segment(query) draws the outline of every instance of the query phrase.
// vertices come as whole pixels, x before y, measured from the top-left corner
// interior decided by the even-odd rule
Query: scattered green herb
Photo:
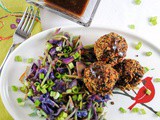
[[[136,107],[131,110],[133,113],[138,113],[139,112],[139,108]]]
[[[17,102],[20,103],[24,100],[21,98],[17,98]]]
[[[12,91],[17,92],[18,91],[18,87],[16,86],[12,86],[11,89],[12,87]]]
[[[134,0],[134,2],[136,5],[140,5],[141,4],[141,0]]]
[[[146,94],[149,95],[151,94],[151,91],[148,89],[146,89]]]
[[[155,77],[154,82],[160,82],[160,78],[156,78]]]
[[[58,99],[60,95],[60,93],[58,92],[51,91],[50,94],[50,96],[54,98],[54,99]]]
[[[68,64],[69,68],[72,69],[74,68],[74,64],[72,62]]]
[[[21,56],[15,56],[14,60],[17,62],[22,62],[22,60],[23,60]]]
[[[82,100],[82,94],[79,94],[77,100],[80,101]]]
[[[47,42],[46,47],[49,51],[53,46],[53,45]]]
[[[121,113],[126,113],[127,112],[124,108],[120,107],[119,110]]]
[[[73,55],[74,59],[76,59],[80,57],[80,54],[77,52]]]
[[[160,112],[159,110],[156,114],[156,115],[160,117]]]
[[[72,93],[72,90],[71,89],[67,89],[66,93]]]
[[[139,109],[140,114],[145,115],[143,114],[147,114],[146,113],[145,109]]]
[[[17,102],[20,106],[24,106],[25,104],[25,103],[22,98],[17,98]]]
[[[33,62],[33,58],[28,58],[27,61],[27,63],[32,63]]]
[[[149,70],[149,68],[148,67],[144,67],[144,71],[146,74]]]
[[[151,56],[152,54],[152,52],[148,51],[150,52],[146,52],[146,56]]]
[[[37,116],[37,112],[35,112],[28,114],[30,117],[32,117]]]
[[[39,106],[41,102],[38,100],[37,99],[34,103],[34,104],[37,108]]]
[[[102,113],[104,109],[103,107],[99,107],[95,110],[99,113]]]
[[[45,76],[44,73],[40,73],[39,76],[40,79],[44,79]]]
[[[79,91],[78,87],[76,86],[75,85],[72,89],[73,93],[78,93]]]
[[[142,42],[138,42],[138,43],[135,47],[136,50],[139,50],[142,46]]]
[[[130,29],[135,29],[135,25],[132,24],[128,26]]]
[[[157,16],[153,16],[155,17],[150,17],[149,20],[150,24],[154,26],[157,25],[157,18],[158,20]]]

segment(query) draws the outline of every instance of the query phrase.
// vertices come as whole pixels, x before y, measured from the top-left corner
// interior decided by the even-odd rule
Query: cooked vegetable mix
[[[77,120],[82,119],[99,119],[100,116],[103,117],[102,112],[103,114],[103,108],[106,104],[109,99],[109,95],[102,96],[97,94],[90,94],[86,88],[83,82],[83,72],[86,67],[96,60],[95,56],[91,55],[93,51],[93,46],[88,46],[84,48],[80,40],[80,36],[72,36],[65,32],[60,32],[60,28],[53,33],[49,39],[46,44],[46,48],[44,54],[44,56],[39,58],[37,63],[33,63],[30,69],[27,74],[27,69],[20,79],[23,84],[21,88],[20,86],[20,91],[24,93],[26,97],[34,103],[33,113],[29,114],[31,117],[36,115],[45,117],[48,120],[66,120],[73,119]],[[17,103],[24,106],[25,102],[22,98],[17,98]],[[21,61],[21,57],[15,57],[16,61]],[[34,59],[28,59],[28,63],[32,63]],[[14,86],[11,87],[15,92],[18,89]]]

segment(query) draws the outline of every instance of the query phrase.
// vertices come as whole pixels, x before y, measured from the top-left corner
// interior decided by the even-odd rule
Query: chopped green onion
[[[48,81],[47,79],[47,84],[51,86],[55,85],[55,84],[50,78]]]
[[[24,106],[25,104],[25,103],[22,98],[17,98],[17,101],[20,106]]]
[[[56,47],[56,51],[61,51],[62,49],[62,47]]]
[[[16,86],[12,86],[12,91],[17,92],[18,91],[18,87]]]
[[[76,86],[72,87],[73,94],[74,93],[78,93],[79,91],[78,87]]]
[[[95,110],[99,113],[102,113],[104,109],[103,107],[99,107]]]
[[[66,92],[67,93],[72,93],[72,90],[71,89],[67,89]]]
[[[24,81],[24,85],[27,86],[29,86],[30,82],[28,81]]]
[[[17,62],[22,62],[22,57],[20,56],[15,56],[14,60]]]
[[[33,62],[33,58],[28,58],[27,61],[27,63],[32,63]]]
[[[134,1],[136,5],[140,5],[141,4],[141,0],[134,0]]]
[[[91,119],[92,109],[90,107],[88,115],[87,120],[90,120]]]
[[[54,97],[56,93],[57,92],[51,91],[50,94],[51,97]]]
[[[130,29],[135,29],[135,25],[132,24],[130,25],[129,26]]]
[[[59,98],[62,98],[64,96],[61,94],[60,93]]]
[[[20,91],[24,93],[28,92],[27,91],[27,88],[24,84],[23,87],[20,87]]]
[[[73,55],[74,59],[76,59],[80,57],[80,54],[77,52]]]
[[[55,77],[59,79],[60,77],[61,79],[61,74],[58,72],[56,72],[55,75]]]
[[[131,110],[133,113],[138,113],[139,112],[139,108],[136,107]]]
[[[70,46],[66,46],[63,51],[65,53],[71,53],[72,51],[72,47]]]
[[[39,82],[35,82],[34,85],[37,86],[41,84]]]
[[[72,97],[73,101],[76,101],[77,99],[77,95],[73,95]]]
[[[142,46],[142,42],[138,42],[138,43],[135,47],[136,50],[139,50]]]
[[[47,118],[47,114],[42,110],[40,110],[40,115],[45,116],[43,117]]]
[[[48,88],[48,86],[49,85],[45,84],[41,87],[44,89]]]
[[[146,73],[150,70],[149,69],[148,67],[144,67],[144,73]]]
[[[160,82],[160,78],[156,78],[155,77],[154,82]]]
[[[60,95],[59,91],[58,93],[57,91],[54,97],[54,99],[58,99]]]
[[[50,96],[54,98],[54,99],[58,99],[60,95],[60,93],[58,92],[51,91],[50,94]]]
[[[28,90],[30,91],[26,94],[30,97],[33,96],[33,90],[31,89]]]
[[[82,99],[79,104],[80,108],[81,110],[83,106],[83,104]]]
[[[68,53],[71,53],[72,51],[72,47],[70,46],[68,46]]]
[[[52,87],[48,87],[48,90],[49,92],[52,91]]]
[[[35,112],[28,114],[31,118],[32,117],[37,116],[37,113]]]
[[[140,109],[140,114],[145,115],[143,114],[147,114],[146,113],[145,109]]]
[[[74,68],[74,64],[72,62],[68,64],[69,68],[72,69]]]
[[[45,76],[44,73],[40,73],[39,76],[40,79],[44,79]]]
[[[36,88],[37,91],[40,92],[42,88],[41,87],[39,84]]]
[[[81,101],[82,99],[82,94],[79,94],[77,100],[77,101]]]
[[[23,99],[21,98],[17,98],[17,102],[19,103],[23,102]]]
[[[42,62],[42,66],[45,66],[46,62],[44,61],[46,61],[46,57],[44,57]]]
[[[53,45],[47,42],[46,47],[49,51],[53,46]]]
[[[66,53],[64,53],[64,57],[67,58],[69,55]]]
[[[77,111],[74,116],[74,120],[77,120]]]
[[[105,102],[104,101],[104,106],[107,107],[107,103]]]
[[[157,26],[157,16],[153,17],[150,17],[149,20],[150,23],[155,26],[156,24]]]
[[[61,112],[61,114],[57,117],[63,118],[67,118],[68,116],[69,115],[65,112]],[[60,120],[61,120],[61,119],[60,118]]]
[[[156,112],[156,114],[159,118],[160,116],[160,111]]]
[[[152,52],[146,52],[146,56],[151,56],[152,54]]]
[[[47,92],[46,88],[42,88],[41,91],[43,94],[47,93]]]
[[[58,67],[62,65],[62,61],[58,60],[56,63],[57,68]]]
[[[57,120],[64,120],[66,119],[62,117],[58,117]]]
[[[35,106],[38,107],[40,107],[38,106],[42,103],[38,100],[37,99],[34,103]]]
[[[146,90],[146,94],[149,95],[151,94],[151,90],[147,89]]]
[[[126,113],[127,112],[124,108],[120,107],[119,110],[121,113]]]

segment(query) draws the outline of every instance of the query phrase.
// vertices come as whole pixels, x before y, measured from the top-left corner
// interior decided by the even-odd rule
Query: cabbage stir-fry
[[[83,47],[82,43],[80,40],[80,36],[73,36],[66,32],[61,32],[59,28],[55,32],[50,35],[46,44],[46,48],[43,56],[39,57],[38,61],[32,64],[31,68],[27,67],[26,71],[24,73],[21,77],[20,80],[23,85],[20,89],[25,95],[25,99],[23,99],[18,98],[17,100],[20,105],[23,105],[26,98],[32,101],[34,105],[32,108],[34,112],[28,115],[32,116],[37,115],[41,117],[45,117],[48,120],[82,120],[80,119],[87,120],[101,120],[105,119],[104,116],[105,111],[103,111],[106,104],[109,99],[110,99],[108,95],[104,96],[101,96],[97,94],[92,94],[88,91],[83,82],[83,70],[92,63],[96,60],[96,59],[93,53],[93,45],[85,46]]]

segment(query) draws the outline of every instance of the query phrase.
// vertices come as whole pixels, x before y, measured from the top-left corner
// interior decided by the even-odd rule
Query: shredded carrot
[[[29,68],[28,65],[25,71],[20,77],[19,79],[22,84],[24,84],[24,80],[26,76],[27,78],[27,73],[29,72]]]

